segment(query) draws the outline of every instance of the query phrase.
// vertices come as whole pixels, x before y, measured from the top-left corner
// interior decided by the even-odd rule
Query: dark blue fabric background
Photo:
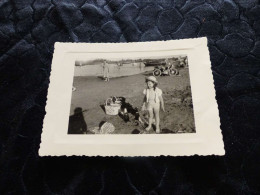
[[[0,152],[0,182],[1,194],[140,194],[216,194],[260,194],[260,49],[260,5],[258,0],[171,0],[109,0],[88,1],[84,0],[71,1],[45,0],[0,0],[0,7]],[[216,97],[219,108],[226,153],[224,157],[211,156],[143,158],[101,158],[73,157],[39,158],[38,153],[43,120],[45,113],[46,97],[48,88],[54,42],[58,41],[67,42],[126,42],[162,40],[201,37],[207,35],[216,91]]]

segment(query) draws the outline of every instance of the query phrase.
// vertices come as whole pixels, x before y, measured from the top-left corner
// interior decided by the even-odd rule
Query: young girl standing
[[[162,90],[157,87],[158,83],[157,79],[153,76],[150,76],[146,78],[147,89],[146,87],[143,92],[144,96],[144,100],[142,108],[142,110],[146,110],[145,109],[149,111],[149,123],[147,128],[146,129],[148,132],[152,126],[152,124],[154,116],[155,116],[156,129],[156,133],[160,133],[160,118],[159,114],[160,108],[165,112],[164,103],[162,96]]]

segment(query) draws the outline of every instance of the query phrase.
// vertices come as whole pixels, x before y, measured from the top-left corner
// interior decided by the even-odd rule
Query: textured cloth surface
[[[260,131],[260,5],[258,0],[157,0],[89,0],[62,1],[54,0],[0,0],[0,144],[1,157],[0,162],[0,194],[132,194],[184,194],[216,193],[223,194],[255,194],[260,193]],[[216,97],[219,107],[226,154],[223,158],[214,156],[202,157],[197,156],[191,157],[129,158],[94,158],[78,157],[40,158],[38,154],[46,101],[54,42],[58,41],[67,42],[126,42],[162,40],[201,37],[207,35],[216,91]]]

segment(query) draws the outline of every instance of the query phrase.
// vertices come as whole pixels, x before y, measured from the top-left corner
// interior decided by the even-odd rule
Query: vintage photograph
[[[187,55],[177,55],[173,56],[168,56],[131,59],[125,58],[109,59],[77,60],[75,62],[70,112],[68,128],[68,134],[172,134],[195,133],[196,131],[194,120],[194,116],[189,71],[189,60]]]
[[[76,155],[83,156],[157,156],[164,155],[178,156],[203,155],[221,155],[225,153],[220,126],[221,126],[219,117],[210,59],[207,44],[207,38],[197,38],[180,40],[128,43],[55,43],[47,101],[39,154],[43,156],[59,156],[63,155],[70,156]]]

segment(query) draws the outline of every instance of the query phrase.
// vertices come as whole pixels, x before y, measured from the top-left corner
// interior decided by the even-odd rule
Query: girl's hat
[[[149,81],[151,81],[155,83],[158,83],[157,79],[155,78],[157,77],[151,76],[147,77],[146,78],[146,82]]]

